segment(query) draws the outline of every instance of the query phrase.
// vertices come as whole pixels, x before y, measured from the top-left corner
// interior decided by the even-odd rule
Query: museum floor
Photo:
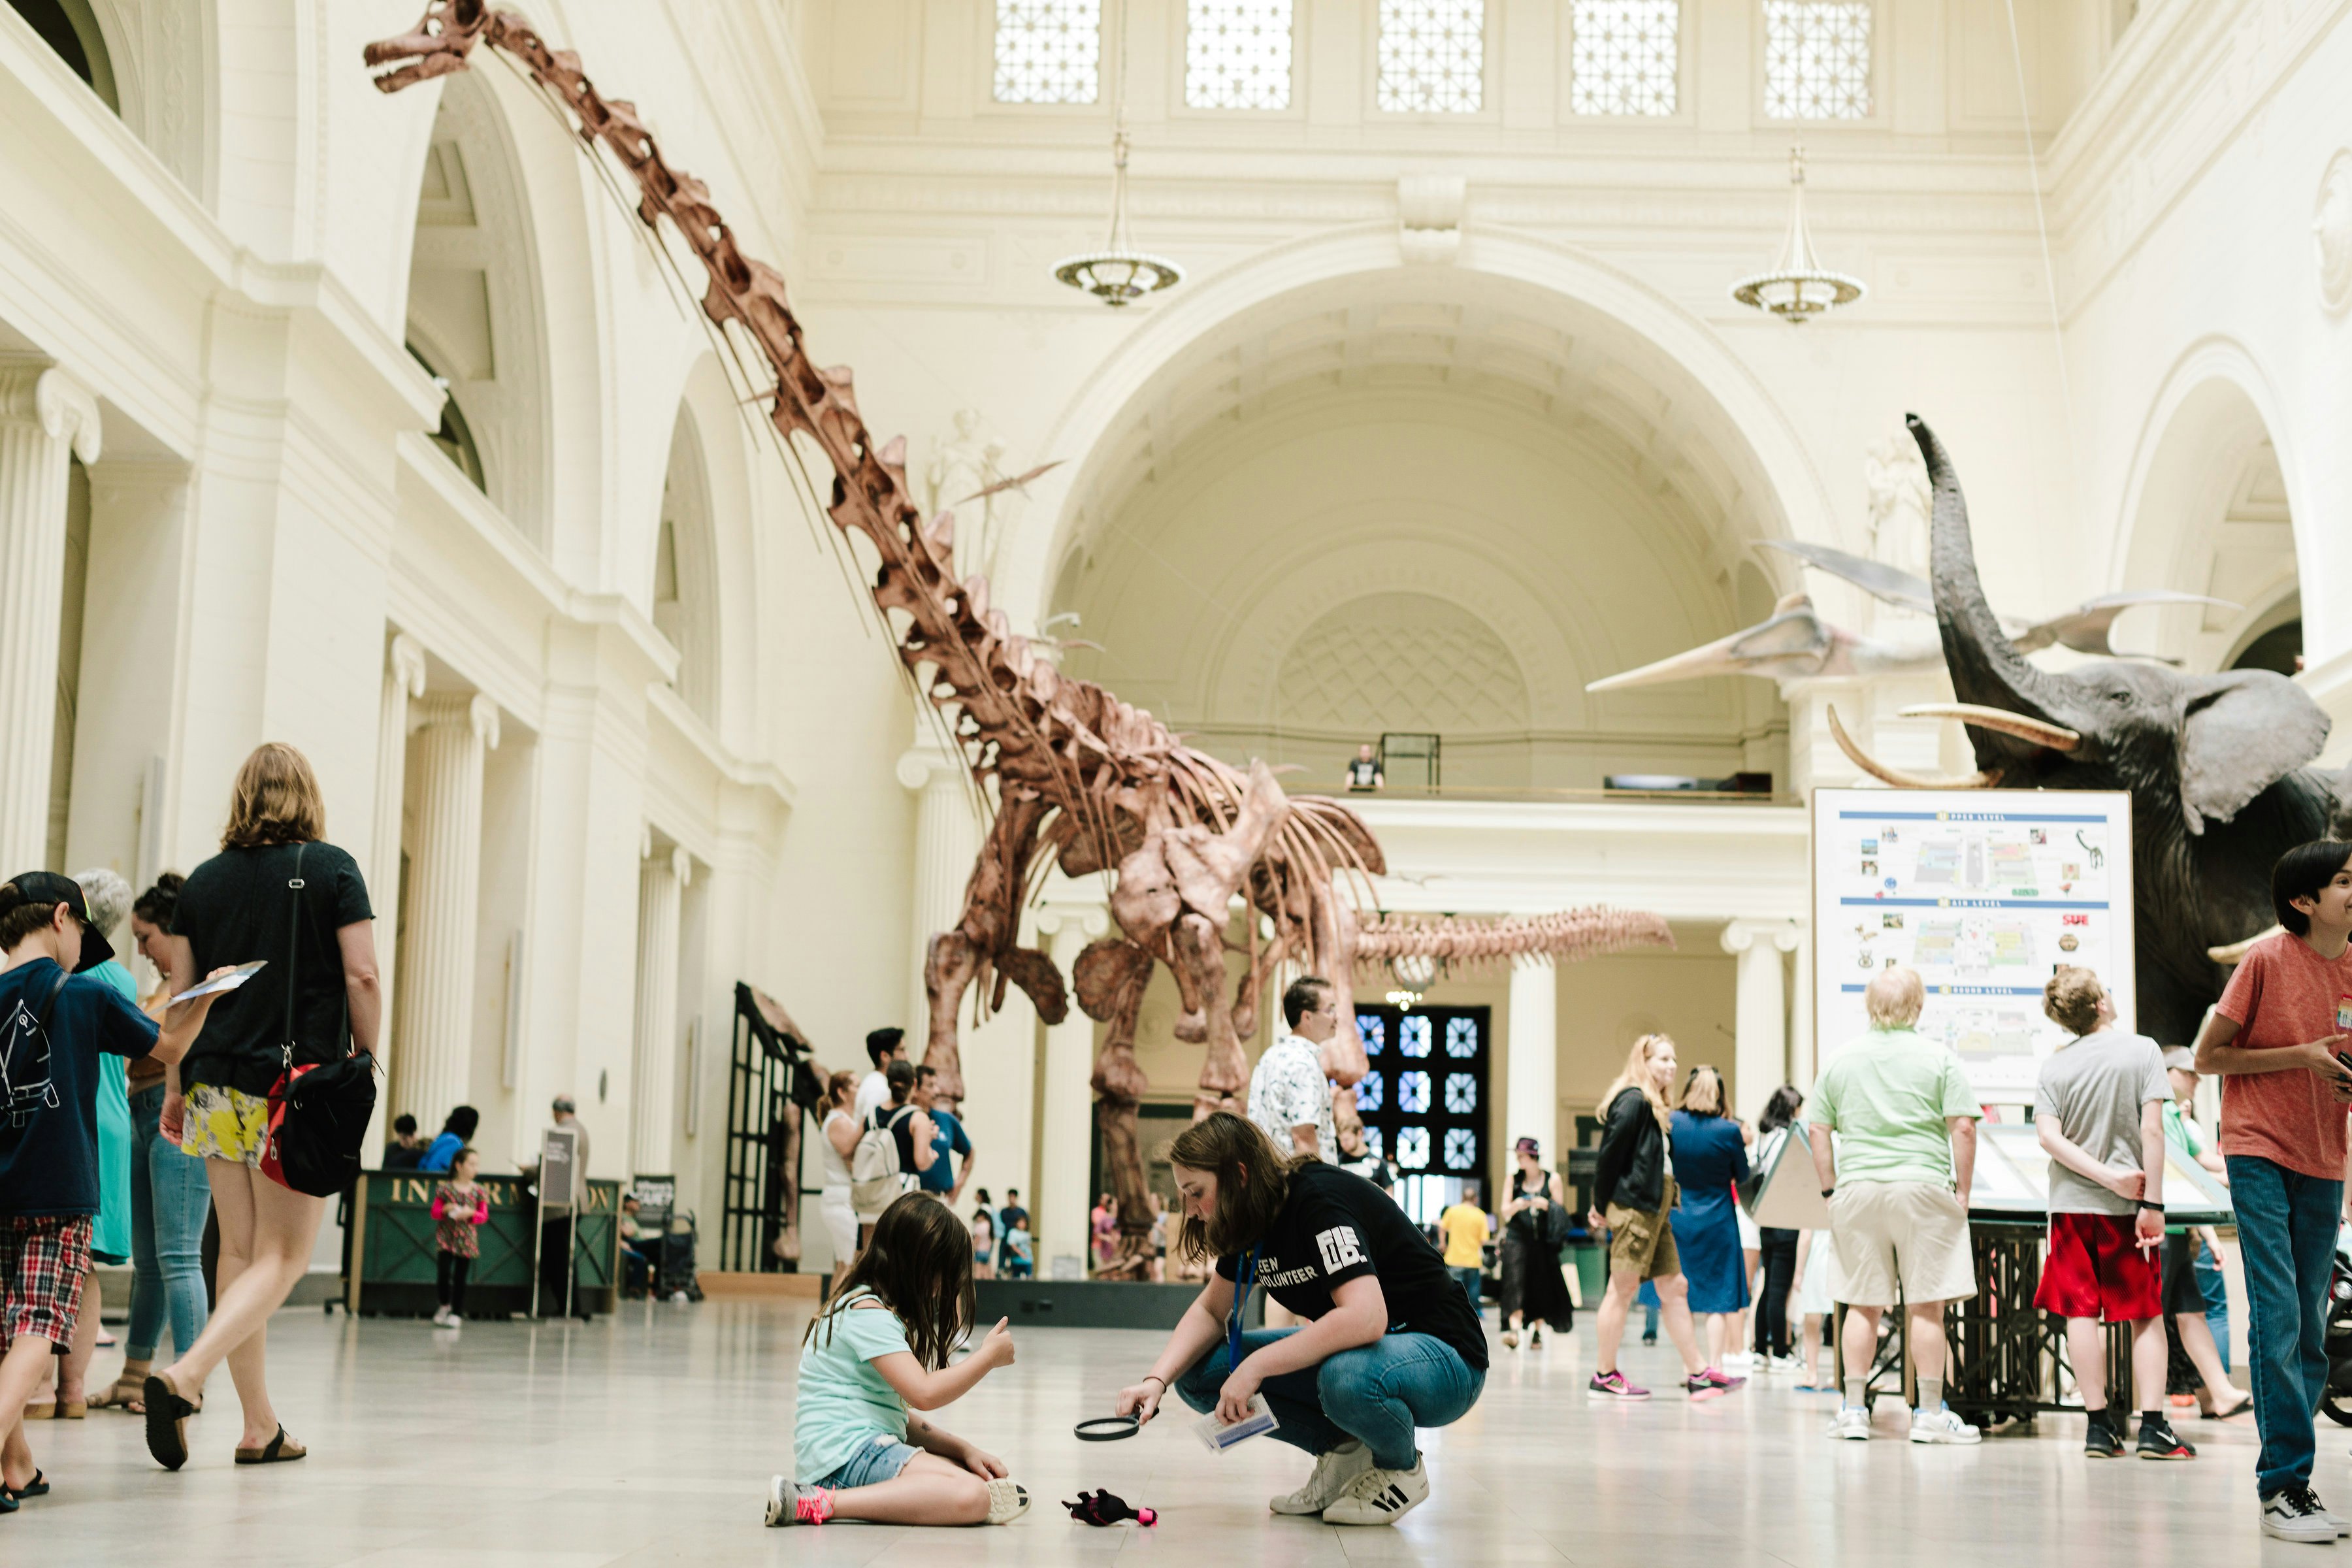
[[[942,1417],[1006,1455],[1040,1505],[1011,1528],[951,1531],[850,1525],[767,1531],[759,1525],[765,1479],[789,1462],[793,1361],[806,1306],[733,1301],[633,1309],[587,1327],[478,1323],[440,1333],[424,1324],[287,1311],[272,1322],[271,1353],[280,1411],[312,1456],[297,1466],[233,1468],[234,1393],[224,1371],[212,1411],[192,1424],[193,1462],[175,1476],[151,1464],[135,1419],[107,1413],[32,1429],[56,1492],[0,1521],[0,1563],[125,1563],[573,1568],[645,1563],[939,1565],[1011,1563],[1104,1564],[1115,1552],[1292,1568],[1371,1563],[1880,1565],[2000,1562],[2003,1566],[2313,1562],[2320,1552],[2258,1539],[2250,1479],[2255,1439],[2250,1423],[2183,1422],[2205,1457],[2188,1466],[2082,1460],[2079,1417],[2046,1420],[2039,1436],[1992,1439],[1975,1451],[1825,1441],[1826,1396],[1797,1396],[1784,1378],[1699,1407],[1664,1394],[1647,1406],[1593,1408],[1584,1398],[1591,1329],[1535,1354],[1500,1351],[1481,1404],[1465,1422],[1428,1438],[1434,1496],[1397,1529],[1346,1531],[1267,1514],[1263,1498],[1300,1479],[1307,1461],[1269,1443],[1212,1458],[1173,1420],[1122,1445],[1078,1445],[1069,1427],[1146,1365],[1157,1336],[1122,1331],[1040,1330],[1019,1337],[1020,1360]],[[1087,1528],[1051,1506],[1082,1488],[1105,1488],[1164,1512],[1155,1530]],[[2351,1435],[2322,1425],[2321,1495],[2352,1504]],[[1639,1380],[1666,1384],[1664,1352],[1635,1349],[1626,1365]]]

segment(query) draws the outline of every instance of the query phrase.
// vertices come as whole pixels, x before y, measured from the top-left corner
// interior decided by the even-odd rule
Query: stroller
[[[2338,1425],[2352,1426],[2352,1248],[2339,1238],[2330,1279],[2324,1343],[2327,1363],[2326,1381],[2319,1409]]]

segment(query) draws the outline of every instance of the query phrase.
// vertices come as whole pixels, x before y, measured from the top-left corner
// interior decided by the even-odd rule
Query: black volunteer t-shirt
[[[182,889],[173,930],[191,942],[196,977],[219,967],[265,960],[268,964],[241,988],[218,997],[180,1070],[184,1087],[205,1083],[257,1096],[267,1095],[283,1068],[289,978],[299,987],[295,1014],[296,1063],[320,1064],[341,1058],[346,1053],[346,994],[337,931],[374,915],[360,870],[347,852],[321,841],[300,847],[299,951],[289,966],[289,935],[296,932],[295,892],[289,890],[298,846],[268,846],[228,849],[197,866]]]
[[[37,957],[0,973],[0,1214],[20,1216],[76,1216],[96,1215],[100,1203],[95,1107],[100,1051],[134,1059],[149,1055],[158,1037],[158,1026],[118,991],[85,975],[67,981],[44,1031],[37,1021],[61,971],[54,961]]]
[[[1357,1277],[1374,1276],[1380,1280],[1391,1321],[1388,1331],[1417,1332],[1438,1338],[1458,1352],[1471,1368],[1483,1370],[1489,1364],[1483,1332],[1461,1286],[1448,1271],[1438,1250],[1418,1231],[1397,1203],[1363,1178],[1316,1162],[1294,1170],[1283,1206],[1256,1249],[1256,1283],[1292,1312],[1312,1321],[1333,1310],[1333,1288]],[[1239,1259],[1230,1256],[1218,1258],[1217,1272],[1228,1280],[1234,1279]]]

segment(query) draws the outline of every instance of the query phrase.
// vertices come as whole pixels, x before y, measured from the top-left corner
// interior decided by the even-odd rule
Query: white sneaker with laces
[[[1306,1484],[1292,1493],[1268,1500],[1271,1512],[1286,1515],[1309,1515],[1320,1513],[1346,1490],[1350,1482],[1371,1468],[1371,1457],[1368,1446],[1359,1440],[1351,1440],[1319,1456]]]
[[[2263,1534],[2285,1541],[2310,1543],[2333,1544],[2337,1538],[2336,1521],[2321,1507],[2316,1497],[2308,1487],[2290,1487],[2263,1500],[2261,1524]]]
[[[1908,1436],[1912,1443],[1969,1446],[1980,1443],[1982,1434],[1978,1428],[1947,1407],[1935,1410],[1917,1410],[1913,1413]]]
[[[450,1318],[450,1309],[445,1305],[437,1307],[432,1318],[432,1322],[436,1326],[446,1326]]]
[[[1832,1438],[1861,1441],[1870,1440],[1873,1435],[1870,1413],[1864,1406],[1842,1405],[1828,1433]]]
[[[1329,1525],[1358,1526],[1391,1525],[1428,1498],[1430,1489],[1423,1457],[1416,1453],[1414,1465],[1409,1471],[1368,1468],[1354,1478],[1342,1494],[1322,1511],[1323,1521]]]

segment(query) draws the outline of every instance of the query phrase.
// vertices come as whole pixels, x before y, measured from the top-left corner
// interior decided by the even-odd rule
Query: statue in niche
[[[935,517],[942,510],[957,510],[956,571],[960,576],[993,572],[993,552],[1017,502],[1018,491],[1003,491],[969,500],[1008,478],[1003,468],[1005,442],[987,432],[980,411],[965,407],[953,414],[954,437],[941,445],[925,470],[930,514]]]
[[[1868,557],[1907,574],[1924,573],[1932,494],[1927,471],[1913,442],[1900,432],[1873,444],[1865,452],[1864,468],[1868,492]]]

